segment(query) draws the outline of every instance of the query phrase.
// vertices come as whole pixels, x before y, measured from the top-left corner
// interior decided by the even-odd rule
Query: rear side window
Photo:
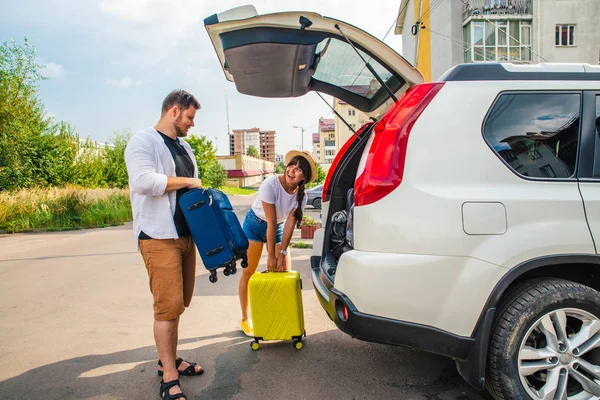
[[[568,178],[574,175],[578,148],[580,117],[581,95],[570,93],[535,93],[529,94],[502,94],[488,116],[484,125],[484,137],[487,142],[511,169],[522,176],[533,178]]]

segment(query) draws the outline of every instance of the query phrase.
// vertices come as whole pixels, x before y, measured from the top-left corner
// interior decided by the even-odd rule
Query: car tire
[[[594,381],[591,369],[595,368],[596,375],[600,369],[600,349],[594,347],[600,345],[600,293],[592,288],[568,280],[544,278],[527,281],[508,292],[497,307],[497,313],[491,332],[486,375],[486,387],[492,396],[498,400],[555,398],[559,394],[565,398],[577,395],[580,391],[600,395],[600,386]]]
[[[322,202],[321,198],[317,198],[313,200],[313,207],[316,208],[320,209],[321,207],[321,202]]]

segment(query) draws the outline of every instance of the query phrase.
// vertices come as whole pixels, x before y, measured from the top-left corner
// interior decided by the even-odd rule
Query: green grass
[[[128,189],[84,189],[73,187],[65,188],[33,189],[26,189],[10,192],[0,192],[0,234],[10,233],[55,231],[102,227],[119,225],[132,220],[132,215]],[[228,195],[250,195],[255,194],[256,190],[225,187],[219,189]]]
[[[218,189],[227,195],[252,195],[256,193],[256,190],[250,189],[239,188],[227,187],[225,186]]]
[[[305,248],[303,249],[309,248],[313,248],[313,245],[308,243],[302,242],[304,241],[300,241],[298,242],[292,242],[290,243],[290,247],[295,248]]]
[[[51,188],[49,189],[31,189],[0,193],[0,233],[10,233],[40,231],[55,231],[102,227],[119,225],[132,220],[132,216],[128,189],[89,189],[67,188]]]

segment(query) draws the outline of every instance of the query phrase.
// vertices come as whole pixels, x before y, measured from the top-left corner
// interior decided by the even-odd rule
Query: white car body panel
[[[498,266],[474,258],[445,256],[400,254],[354,251],[345,252],[340,258],[334,287],[349,297],[359,311],[367,314],[431,326],[459,335],[470,336],[490,292],[506,270]]]
[[[595,247],[589,230],[577,181],[527,180],[512,172],[484,141],[481,124],[496,98],[505,86],[505,82],[448,82],[428,106],[414,125],[409,140],[403,180],[399,187],[376,203],[354,208],[354,252],[344,253],[339,261],[335,279],[335,288],[347,295],[361,312],[435,327],[459,335],[470,336],[493,288],[507,271],[525,261],[550,255],[571,254],[595,254]],[[495,203],[504,207],[506,215],[506,230],[498,233],[498,220],[489,225],[489,234],[467,234],[464,229],[463,205],[470,202],[480,204]],[[596,82],[552,82],[552,89],[563,90],[598,87]],[[511,82],[511,90],[549,90],[548,82]],[[465,113],[457,113],[455,107],[448,107],[448,101],[460,104]],[[479,229],[486,229],[481,221],[475,221]]]

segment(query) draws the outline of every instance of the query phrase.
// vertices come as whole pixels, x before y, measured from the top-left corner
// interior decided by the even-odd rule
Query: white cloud
[[[114,87],[119,88],[129,88],[139,86],[143,84],[143,81],[139,80],[134,80],[128,76],[120,79],[108,79],[105,83]]]
[[[45,76],[51,79],[59,79],[63,78],[66,74],[66,72],[63,66],[59,64],[53,63],[55,62],[50,62],[45,65],[45,69],[43,72]]]

